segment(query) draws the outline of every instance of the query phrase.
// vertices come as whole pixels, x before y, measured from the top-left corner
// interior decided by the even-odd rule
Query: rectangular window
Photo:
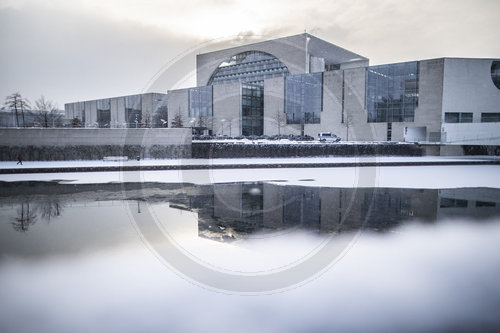
[[[152,96],[152,115],[153,113],[152,122],[152,127],[162,128],[167,126],[168,116],[168,103],[167,94],[153,93]]]
[[[101,128],[109,128],[110,126],[110,110],[97,110],[97,117],[98,127]]]
[[[315,73],[309,74],[290,75],[285,78],[285,107],[286,119],[288,124],[299,124],[303,121],[306,124],[315,124],[320,123],[320,115],[322,111],[323,83],[323,73]]]
[[[466,208],[468,205],[468,201],[466,200],[459,199],[447,198],[443,197],[440,201],[440,208]]]
[[[204,86],[200,87],[189,88],[189,117],[192,118],[211,117],[213,113],[213,86]]]
[[[419,62],[407,62],[394,64],[375,66],[371,66],[367,68],[366,97],[366,105],[368,113],[368,122],[413,122],[415,109],[418,105],[419,89]]]
[[[142,118],[142,100],[141,95],[133,95],[125,97],[125,117],[127,124],[126,124],[128,128],[137,128],[141,126]]]
[[[259,136],[263,134],[264,120],[264,107],[263,86],[246,84],[242,86],[242,135],[246,136],[255,135]]]
[[[473,119],[473,113],[466,113],[450,112],[446,112],[444,122],[447,123],[472,123]]]
[[[481,113],[481,122],[500,122],[500,113]]]
[[[110,126],[111,119],[110,104],[110,99],[105,99],[101,100],[97,100],[97,124],[99,128],[109,128]]]
[[[476,202],[476,207],[496,207],[496,203],[494,202],[477,201]]]
[[[74,104],[75,112],[75,117],[80,119],[82,123],[82,126],[85,126],[85,102],[77,102]]]

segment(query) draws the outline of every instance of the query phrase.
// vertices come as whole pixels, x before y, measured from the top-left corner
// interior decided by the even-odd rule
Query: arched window
[[[235,55],[231,57],[226,61],[222,62],[212,75],[207,85],[222,84],[236,82],[242,82],[259,85],[263,85],[264,79],[288,75],[289,71],[285,64],[284,64],[277,58],[270,54],[258,51],[247,51]]]
[[[498,89],[500,89],[500,61],[493,61],[491,68],[491,75],[493,82]]]

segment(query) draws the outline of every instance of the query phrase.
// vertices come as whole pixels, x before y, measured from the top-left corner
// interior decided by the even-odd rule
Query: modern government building
[[[181,125],[205,134],[237,136],[289,134],[317,136],[321,132],[333,132],[344,140],[355,141],[398,141],[469,145],[500,145],[500,59],[443,58],[370,66],[369,59],[303,32],[296,35],[197,55],[197,87],[152,93],[65,104],[66,117],[70,119],[78,118],[86,127],[136,127],[149,122],[162,111],[165,125],[172,128]]]

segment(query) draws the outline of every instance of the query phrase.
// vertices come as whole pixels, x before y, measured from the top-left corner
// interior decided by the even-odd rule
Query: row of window
[[[469,202],[470,201],[461,199],[449,198],[442,197],[440,200],[440,208],[466,208],[469,206]],[[496,202],[476,201],[475,203],[475,207],[496,207]]]
[[[125,112],[125,122],[129,128],[132,128],[140,126],[142,119],[142,95],[132,95],[119,98],[123,100]],[[111,127],[111,98],[96,100],[95,103],[97,111],[97,118],[96,121],[99,128],[107,128]],[[153,114],[155,114],[162,110],[166,109],[167,105],[167,100],[164,94],[153,94],[151,98],[151,102],[150,106]],[[82,123],[86,123],[85,110],[85,102],[77,102],[71,104],[74,117],[80,119]],[[116,103],[120,105],[120,101]]]
[[[288,68],[277,58],[267,53],[255,51],[248,51],[236,55],[232,57],[227,61],[221,64],[210,79],[208,85],[236,82],[247,82],[255,84],[261,82],[265,79],[282,76],[289,74]]]
[[[447,123],[472,123],[473,121],[473,113],[446,112],[445,115],[444,122]],[[481,122],[500,122],[500,113],[481,113]]]

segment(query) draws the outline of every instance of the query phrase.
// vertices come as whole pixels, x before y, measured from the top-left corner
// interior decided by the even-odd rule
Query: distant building
[[[78,117],[86,126],[107,127],[135,127],[147,114],[151,116],[162,107],[168,108],[168,127],[177,118],[183,119],[183,126],[196,128],[212,134],[234,136],[249,135],[304,134],[316,137],[319,132],[332,132],[347,140],[406,141],[431,142],[466,145],[487,144],[500,145],[500,59],[443,58],[370,66],[369,59],[306,33],[197,55],[197,87],[169,91],[165,94],[148,94],[65,104],[67,118]]]
[[[65,104],[65,108],[66,118],[71,119],[77,118],[84,127],[109,128],[129,128],[152,127],[164,127],[161,116],[163,113],[165,125],[167,120],[167,95],[159,93],[148,93],[144,94],[140,94],[86,101]]]

